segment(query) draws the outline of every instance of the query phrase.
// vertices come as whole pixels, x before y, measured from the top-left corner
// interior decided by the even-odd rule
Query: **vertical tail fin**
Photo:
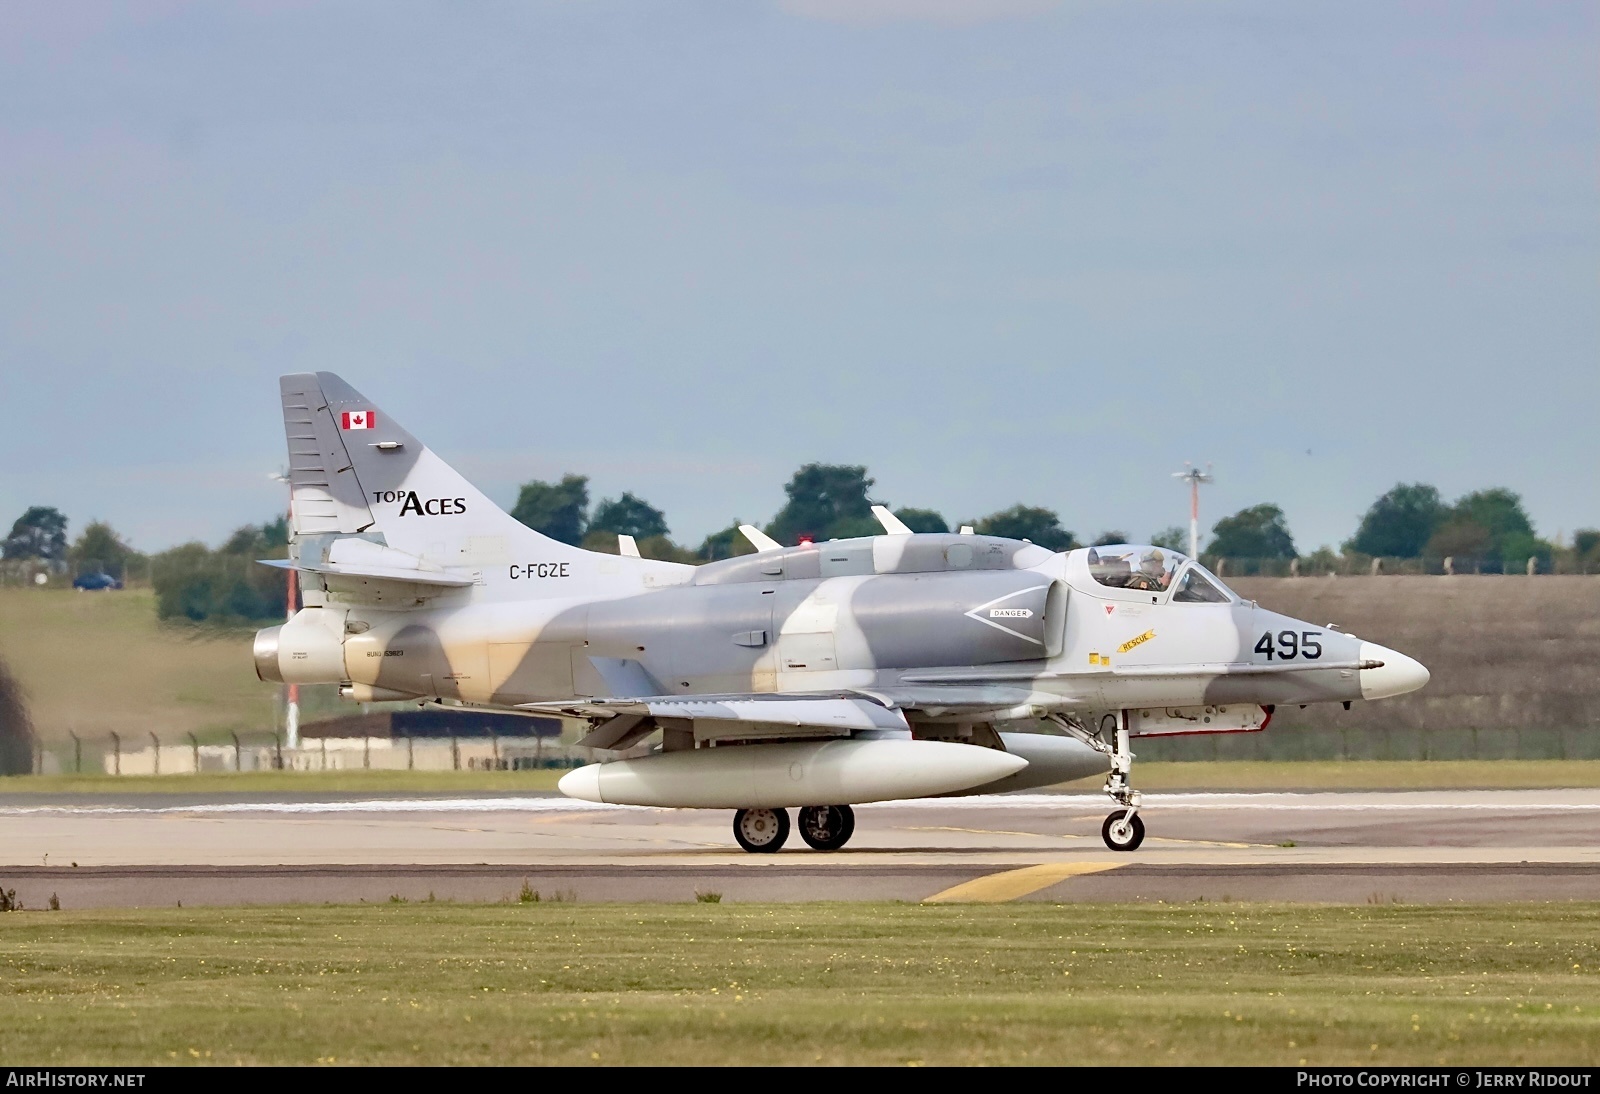
[[[479,572],[481,585],[506,585],[520,596],[581,595],[618,582],[598,575],[620,573],[615,556],[598,555],[546,537],[516,521],[372,402],[331,372],[282,376],[280,384],[290,460],[293,524],[303,565],[324,562],[334,541],[354,537],[374,541],[456,573]],[[624,560],[652,571],[671,564]]]

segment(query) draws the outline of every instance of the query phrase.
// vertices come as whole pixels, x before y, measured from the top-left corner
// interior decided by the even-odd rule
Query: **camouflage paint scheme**
[[[1412,690],[1427,679],[1417,662],[1339,631],[1272,613],[1235,596],[1195,562],[1168,551],[1162,588],[1115,587],[1090,571],[1104,562],[1089,548],[1058,554],[1029,543],[967,534],[890,534],[765,551],[696,567],[585,551],[547,538],[514,521],[372,403],[331,373],[288,375],[280,381],[292,465],[294,567],[301,571],[305,606],[287,625],[260,632],[255,654],[262,679],[342,683],[351,699],[433,698],[476,705],[562,712],[591,720],[590,745],[621,748],[661,729],[667,751],[703,744],[908,731],[914,736],[1006,748],[996,729],[1029,723],[1063,729],[1102,752],[1105,730],[1207,732],[1259,728],[1274,704],[1353,701]],[[1186,603],[1173,595],[1192,570],[1213,599]],[[1106,757],[1085,749],[1086,773],[1107,767]],[[1293,655],[1273,637],[1293,635]]]

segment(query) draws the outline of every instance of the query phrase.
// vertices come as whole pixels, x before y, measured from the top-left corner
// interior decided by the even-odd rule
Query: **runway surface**
[[[11,795],[0,798],[0,881],[29,907],[43,907],[54,893],[64,908],[411,900],[515,900],[525,885],[544,899],[682,901],[713,891],[727,901],[855,900],[1100,901],[1279,900],[1321,902],[1402,902],[1600,899],[1600,790],[1277,793],[1150,793],[1142,813],[1150,833],[1139,852],[1107,851],[1098,833],[1110,804],[1098,793],[1035,794],[897,802],[857,807],[857,834],[844,852],[812,852],[796,835],[778,855],[745,855],[732,841],[730,812],[606,807],[540,794],[493,796],[189,795],[67,796]]]

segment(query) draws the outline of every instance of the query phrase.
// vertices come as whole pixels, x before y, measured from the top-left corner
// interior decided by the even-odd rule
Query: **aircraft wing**
[[[634,698],[604,698],[522,704],[516,709],[581,717],[603,717],[626,716],[815,726],[845,730],[868,729],[910,729],[903,715],[867,698],[757,694],[735,694],[731,695],[649,696]]]
[[[1032,704],[1050,707],[1070,707],[1079,701],[1068,697],[1037,695],[1031,686],[1012,684],[931,685],[904,685],[881,688],[855,689],[857,693],[875,699],[887,707],[899,710],[915,709],[934,714],[969,712],[975,714],[993,711],[1005,711]]]

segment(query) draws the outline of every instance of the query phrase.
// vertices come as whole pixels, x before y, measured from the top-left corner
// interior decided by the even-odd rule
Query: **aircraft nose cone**
[[[1359,670],[1360,693],[1364,699],[1378,699],[1402,695],[1419,689],[1430,681],[1430,671],[1414,658],[1377,644],[1363,642],[1359,651],[1360,661],[1382,661],[1382,667]]]
[[[593,763],[586,766],[574,769],[560,779],[558,783],[559,791],[569,797],[603,804],[600,788],[600,772],[602,765],[598,763]]]

